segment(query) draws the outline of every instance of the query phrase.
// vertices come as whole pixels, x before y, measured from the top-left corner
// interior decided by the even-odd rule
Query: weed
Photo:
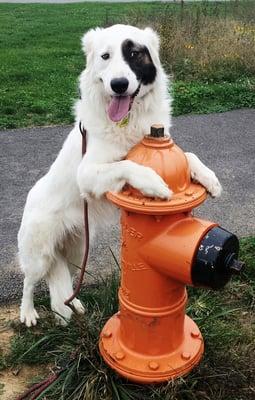
[[[254,335],[255,331],[253,310],[254,306],[255,258],[255,238],[246,238],[241,241],[241,257],[247,264],[245,273],[240,277],[235,278],[222,292],[213,292],[205,289],[189,288],[189,304],[186,312],[199,324],[205,340],[205,355],[199,366],[186,377],[160,385],[140,385],[131,383],[119,377],[105,365],[99,353],[98,346],[99,334],[105,322],[117,309],[118,272],[96,285],[82,291],[81,298],[87,309],[86,316],[74,316],[72,323],[65,327],[55,327],[53,318],[47,314],[41,319],[38,328],[27,329],[18,324],[13,324],[16,333],[13,339],[10,353],[5,360],[6,365],[13,366],[43,362],[67,368],[53,385],[39,397],[48,400],[65,399],[76,400],[80,399],[93,400],[145,400],[149,399],[166,400],[253,400],[255,387],[253,378],[255,370],[254,355]],[[41,301],[45,310],[45,300]]]

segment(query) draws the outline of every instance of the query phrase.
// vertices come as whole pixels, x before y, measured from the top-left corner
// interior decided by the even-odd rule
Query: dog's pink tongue
[[[131,96],[114,96],[112,98],[108,108],[108,115],[110,119],[114,122],[118,122],[124,118],[127,114],[129,110],[131,100]]]

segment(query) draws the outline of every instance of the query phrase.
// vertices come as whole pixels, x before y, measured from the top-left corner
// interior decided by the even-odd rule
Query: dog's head
[[[115,25],[105,29],[98,28],[88,31],[84,36],[82,40],[83,48],[87,58],[87,69],[90,73],[94,83],[98,85],[107,99],[108,103],[107,112],[110,119],[115,122],[120,121],[127,115],[132,105],[135,96],[142,97],[147,94],[155,83],[160,66],[159,55],[159,39],[156,33],[150,27],[142,30],[132,26],[124,25]]]

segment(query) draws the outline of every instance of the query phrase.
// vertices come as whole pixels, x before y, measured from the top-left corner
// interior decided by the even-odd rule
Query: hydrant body
[[[107,363],[121,375],[136,382],[145,383],[161,382],[187,374],[199,361],[203,353],[204,346],[202,336],[195,322],[184,313],[187,300],[186,285],[210,286],[215,288],[223,286],[229,279],[234,260],[238,252],[238,242],[235,236],[217,227],[215,223],[195,218],[191,213],[192,209],[206,199],[205,188],[190,181],[190,173],[185,154],[168,138],[157,138],[147,137],[129,153],[128,159],[152,168],[165,180],[174,193],[170,202],[146,198],[133,188],[127,187],[120,193],[109,193],[107,198],[121,208],[122,241],[121,246],[121,285],[119,291],[119,312],[110,318],[102,330],[100,340],[100,352]]]

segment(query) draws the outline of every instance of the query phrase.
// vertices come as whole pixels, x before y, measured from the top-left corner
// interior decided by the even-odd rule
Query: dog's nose
[[[123,94],[127,90],[129,83],[129,82],[126,78],[122,77],[123,78],[116,78],[111,80],[111,87],[114,92],[118,94]]]

